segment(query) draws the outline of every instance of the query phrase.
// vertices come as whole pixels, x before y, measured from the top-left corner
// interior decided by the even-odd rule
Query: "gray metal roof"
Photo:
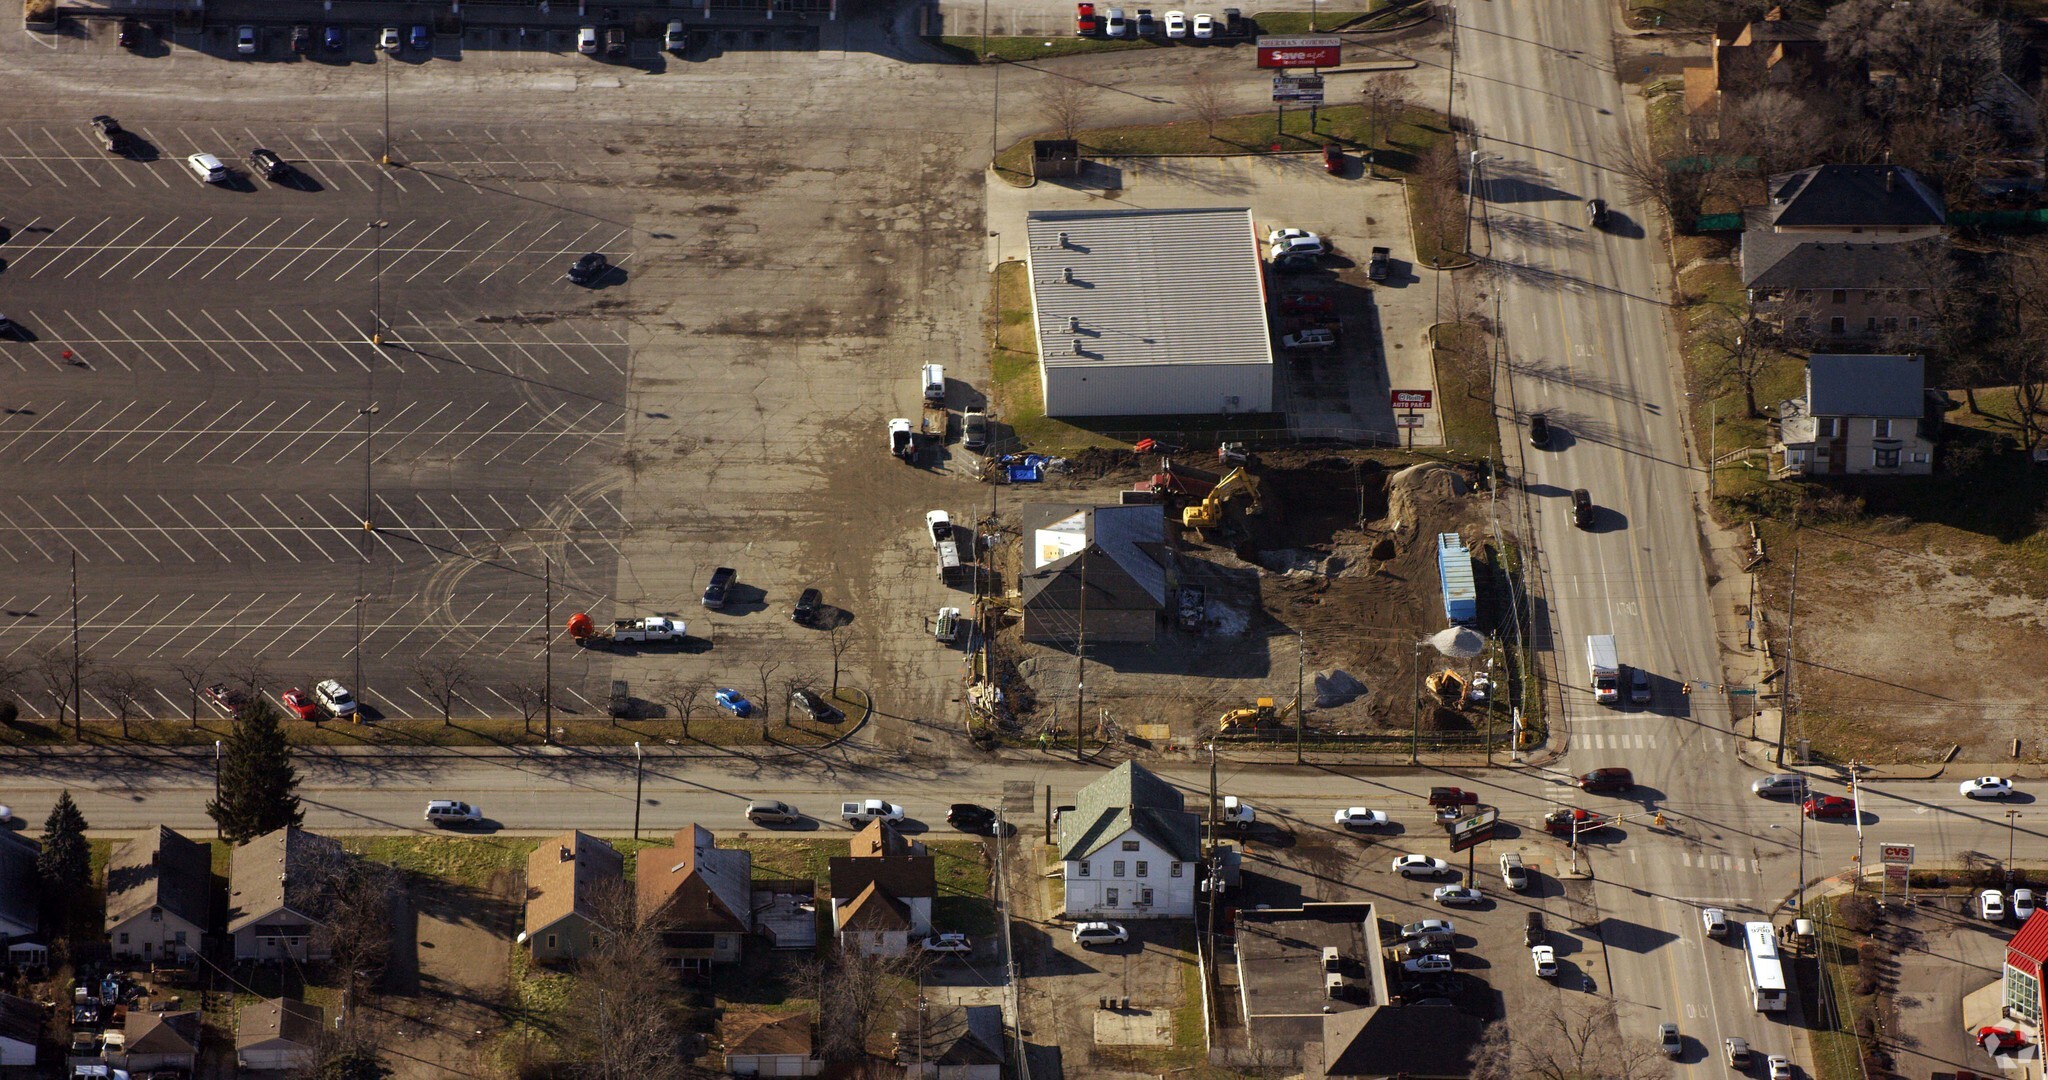
[[[1272,363],[1258,237],[1249,208],[1091,211],[1038,211],[1027,215],[1028,261],[1041,357],[1048,366]]]
[[[1916,289],[1928,287],[1931,271],[1944,257],[1949,243],[1942,237],[1924,237],[1903,242],[1817,242],[1800,234],[1751,231],[1743,233],[1740,257],[1745,286],[1756,289]]]
[[[1945,223],[1944,201],[1913,169],[1888,165],[1834,165],[1817,166],[1769,178],[1775,226],[1782,227],[1828,228],[1937,226]]]
[[[1088,588],[1087,606],[1099,610],[1157,609],[1167,602],[1168,581],[1165,560],[1171,558],[1165,543],[1164,511],[1159,505],[1103,506],[1092,507],[1076,504],[1030,504],[1021,509],[1027,561],[1020,585],[1021,597],[1028,606],[1042,603],[1041,595],[1050,592],[1053,606],[1070,610],[1078,607],[1081,582],[1085,577]]]
[[[1925,366],[1920,355],[1855,355],[1815,354],[1808,358],[1808,396],[1810,416],[1824,417],[1917,418],[1925,413]]]
[[[1059,823],[1062,862],[1085,858],[1133,829],[1181,861],[1197,861],[1200,856],[1200,820],[1197,814],[1185,810],[1185,798],[1172,786],[1135,762],[1127,761],[1077,792],[1075,810],[1061,812]]]

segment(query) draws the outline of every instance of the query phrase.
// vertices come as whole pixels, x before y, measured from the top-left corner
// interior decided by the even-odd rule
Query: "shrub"
[[[1875,901],[1868,897],[1859,895],[1847,895],[1837,903],[1837,912],[1844,927],[1853,933],[1868,934],[1877,925],[1878,911]]]

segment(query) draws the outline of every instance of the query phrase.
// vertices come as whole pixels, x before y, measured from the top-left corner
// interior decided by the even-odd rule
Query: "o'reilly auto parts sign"
[[[1256,41],[1257,63],[1260,68],[1334,67],[1339,65],[1341,39],[1335,36],[1261,36]]]

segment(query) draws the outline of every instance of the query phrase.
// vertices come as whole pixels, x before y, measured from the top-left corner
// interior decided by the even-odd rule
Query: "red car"
[[[1292,293],[1280,295],[1279,305],[1282,312],[1287,314],[1316,316],[1333,314],[1335,310],[1334,300],[1329,295],[1309,293]]]
[[[1468,805],[1477,805],[1479,801],[1477,793],[1454,787],[1431,787],[1429,797],[1429,805],[1440,808]]]
[[[1855,811],[1854,803],[1845,796],[1811,796],[1802,804],[1807,818],[1820,819],[1844,818],[1852,816]]]
[[[300,689],[294,688],[285,692],[281,697],[281,701],[285,708],[300,720],[313,720],[316,715],[316,707],[307,695]]]
[[[239,711],[246,703],[246,697],[239,690],[233,689],[224,684],[214,684],[206,689],[206,697],[219,707],[231,713]]]
[[[1077,4],[1076,29],[1077,35],[1084,36],[1094,36],[1099,32],[1100,28],[1093,3],[1082,2]]]
[[[1322,152],[1324,166],[1327,172],[1332,175],[1342,175],[1344,168],[1344,161],[1341,150],[1337,144],[1324,144]]]
[[[1575,822],[1581,836],[1592,829],[1606,825],[1609,819],[1602,814],[1581,808],[1555,810],[1544,818],[1545,831],[1553,835],[1568,837],[1572,834]]]

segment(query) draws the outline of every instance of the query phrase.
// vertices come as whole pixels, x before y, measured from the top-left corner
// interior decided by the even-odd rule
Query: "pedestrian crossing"
[[[1673,852],[1668,849],[1651,849],[1645,850],[1631,848],[1626,851],[1630,865],[1654,864],[1667,864],[1675,860],[1681,867],[1720,873],[1761,874],[1760,858],[1748,858],[1712,853],[1697,853],[1683,849]]]
[[[1575,749],[1594,750],[1658,750],[1660,746],[1660,735],[1656,732],[1599,731],[1595,732],[1574,732],[1572,742]],[[1728,737],[1720,733],[1700,737],[1700,748],[1719,754],[1729,753],[1731,749]],[[1661,742],[1674,748],[1679,744],[1676,738],[1666,735]]]

